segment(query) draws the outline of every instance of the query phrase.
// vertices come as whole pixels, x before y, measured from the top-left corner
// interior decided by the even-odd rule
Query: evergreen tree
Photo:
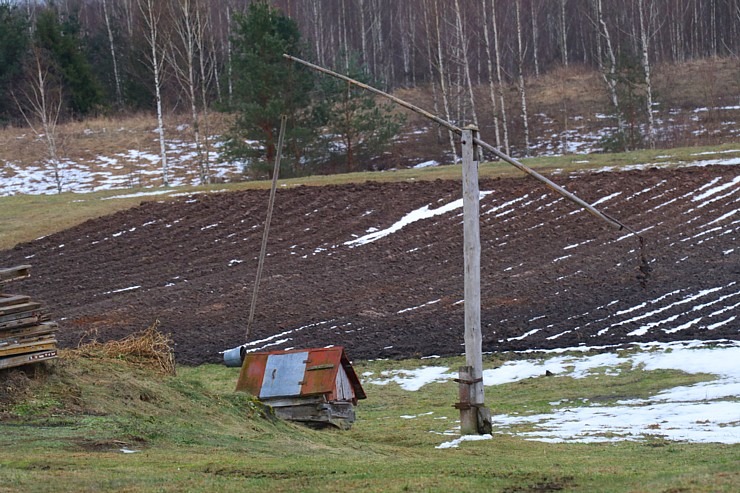
[[[246,161],[248,172],[260,174],[271,169],[275,156],[281,114],[289,117],[284,155],[286,156],[285,173],[300,174],[306,161],[306,153],[315,139],[312,129],[311,94],[314,84],[313,75],[305,69],[289,62],[282,57],[283,52],[301,56],[301,35],[295,22],[265,2],[258,2],[250,5],[246,15],[237,17],[233,45],[233,100],[231,109],[236,115],[235,123],[230,130],[226,144],[227,153],[231,158]]]
[[[23,66],[30,40],[26,17],[18,7],[2,3],[0,7],[0,123],[7,122],[16,112],[16,105],[11,95],[11,89],[19,80],[23,73]]]
[[[321,112],[325,117],[325,123],[329,134],[334,135],[341,139],[343,145],[338,149],[333,145],[333,153],[344,156],[346,171],[355,171],[358,167],[357,162],[367,163],[364,167],[368,167],[371,158],[380,154],[398,133],[404,122],[403,115],[394,112],[392,103],[377,104],[375,96],[371,93],[356,86],[332,77],[324,77],[321,83],[321,89],[323,107]],[[376,85],[367,71],[360,67],[356,56],[348,57],[346,76],[366,84]]]
[[[71,16],[60,22],[56,10],[49,8],[39,13],[34,34],[36,45],[49,54],[60,77],[63,81],[68,109],[75,116],[83,116],[90,113],[102,103],[102,91],[98,82],[94,77],[91,66],[85,57],[81,48],[82,44],[79,32],[79,26],[75,18]]]
[[[616,82],[616,90],[620,102],[619,117],[624,123],[622,131],[617,128],[613,133],[602,138],[601,143],[604,152],[621,152],[641,148],[644,144],[644,137],[641,128],[644,123],[644,114],[643,110],[645,103],[645,79],[643,70],[636,57],[621,53],[617,63],[617,67],[613,77]]]

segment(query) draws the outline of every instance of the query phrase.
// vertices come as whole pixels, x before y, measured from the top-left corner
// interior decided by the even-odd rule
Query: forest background
[[[238,85],[251,70],[242,63],[245,53],[254,46],[238,30],[251,4],[266,4],[272,13],[295,24],[299,38],[292,48],[316,63],[354,74],[399,95],[415,94],[433,111],[455,124],[478,124],[485,138],[512,155],[525,156],[540,153],[533,142],[540,115],[527,103],[532,90],[551,92],[559,131],[557,149],[569,153],[569,128],[575,126],[580,100],[567,85],[577,85],[589,76],[598,79],[604,105],[597,117],[608,121],[608,131],[600,135],[600,149],[618,151],[646,147],[668,147],[697,143],[697,138],[677,116],[666,122],[655,119],[661,109],[678,115],[682,108],[661,108],[662,94],[655,89],[656,67],[679,66],[712,59],[715,63],[701,66],[700,91],[707,93],[707,115],[739,104],[740,0],[411,0],[280,0],[255,2],[232,0],[105,0],[7,1],[0,3],[0,122],[6,126],[31,127],[46,151],[45,162],[59,174],[63,162],[58,125],[94,118],[156,113],[163,184],[167,184],[166,119],[176,115],[193,147],[199,180],[205,184],[213,179],[210,167],[222,139],[234,125],[236,104],[243,102]],[[336,138],[329,157],[297,156],[288,173],[305,174],[388,167],[382,146],[370,146],[354,160],[346,139]],[[262,168],[256,165],[269,157],[266,134],[277,132],[277,118],[252,142],[251,151],[229,157],[242,160],[243,170],[259,175]],[[456,161],[458,153],[453,137],[436,129],[436,142],[443,160]],[[710,143],[729,134],[708,130],[700,143]],[[717,67],[724,67],[736,89],[728,92]],[[672,85],[681,86],[679,71]],[[242,126],[256,125],[255,121],[241,121]]]

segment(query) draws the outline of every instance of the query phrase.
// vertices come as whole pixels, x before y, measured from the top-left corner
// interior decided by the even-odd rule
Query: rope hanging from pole
[[[267,244],[269,233],[270,224],[273,212],[280,166],[282,155],[287,116],[281,116],[280,129],[273,171],[271,188],[268,203],[268,207],[263,234],[257,269],[246,332],[245,342],[249,341],[250,334],[256,308],[256,304],[260,281],[266,255]]]

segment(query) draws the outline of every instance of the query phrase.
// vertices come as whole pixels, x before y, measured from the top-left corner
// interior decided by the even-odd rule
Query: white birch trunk
[[[232,52],[232,48],[231,13],[230,4],[227,3],[226,11],[227,33],[227,39],[226,43],[227,53],[227,84],[229,105],[233,102],[233,75]]]
[[[648,27],[645,17],[645,0],[638,0],[639,19],[640,27],[640,37],[642,52],[641,60],[645,78],[646,90],[646,109],[648,120],[648,142],[651,148],[655,148],[655,133],[654,124],[652,91],[651,74],[651,69],[649,59],[649,41],[650,35],[648,32]],[[648,8],[652,9],[652,0],[649,0]]]
[[[159,135],[160,151],[163,180],[163,186],[169,186],[169,182],[165,136],[164,118],[163,111],[163,103],[161,91],[162,81],[162,72],[164,60],[164,55],[160,53],[161,47],[160,33],[159,28],[160,16],[155,10],[155,0],[138,0],[145,24],[145,37],[150,49],[150,57],[149,61],[152,72],[154,85],[157,110],[157,120],[158,124],[157,131]]]
[[[196,25],[198,28],[196,32],[196,47],[197,51],[200,55],[198,58],[199,65],[201,108],[201,119],[202,123],[201,132],[203,147],[203,157],[204,183],[211,183],[210,154],[210,129],[209,110],[208,91],[211,86],[211,81],[215,80],[218,85],[218,79],[217,64],[215,56],[215,50],[211,50],[206,44],[206,33],[212,33],[213,31],[211,27],[210,16],[208,12],[204,12],[204,8],[207,8],[207,2],[205,5],[196,0],[197,9],[196,12]],[[212,42],[210,48],[216,44]],[[206,56],[212,54],[212,57]]]
[[[121,80],[119,72],[114,40],[111,26],[109,13],[106,0],[102,0],[102,4],[104,16],[104,20],[106,25],[113,67],[116,92],[116,102],[119,110],[123,108],[123,99],[121,85]]]
[[[567,67],[568,65],[567,34],[566,9],[566,4],[567,0],[560,0],[560,33],[561,37],[560,41],[562,54],[561,52],[562,61],[563,65]]]
[[[524,156],[529,156],[530,148],[530,142],[528,116],[527,108],[526,93],[524,77],[524,51],[522,41],[520,7],[520,0],[515,0],[515,12],[517,37],[518,71],[518,85],[520,94],[521,102],[522,119],[524,134],[525,145],[524,152]]]
[[[432,54],[432,44],[431,40],[433,36],[429,20],[429,7],[428,2],[433,0],[424,0],[423,9],[423,19],[426,35],[426,47],[430,81],[431,81],[433,98],[433,105],[435,114],[439,114],[439,97],[434,70],[434,58]],[[442,138],[442,131],[440,126],[436,124],[437,142],[441,144]]]
[[[365,12],[365,0],[359,0],[360,20],[360,32],[361,44],[362,62],[365,66],[369,68],[369,61],[367,45],[367,36]]]
[[[497,100],[495,92],[495,88],[492,59],[490,38],[489,34],[487,9],[486,0],[482,0],[483,23],[484,37],[485,44],[488,74],[489,90],[489,94],[493,116],[496,147],[501,148],[501,137],[499,127],[499,117],[497,107]]]
[[[434,0],[435,12],[435,21],[437,40],[438,70],[441,90],[446,121],[450,121],[450,108],[447,88],[446,75],[444,67],[444,58],[442,48],[442,43],[441,36],[438,0]],[[454,164],[459,161],[456,149],[453,132],[448,131],[449,140]]]
[[[493,28],[494,46],[498,87],[498,92],[500,104],[502,124],[504,142],[504,146],[506,154],[510,154],[510,149],[508,131],[508,126],[504,96],[500,49],[495,4],[496,0],[491,0],[491,7]]]
[[[174,20],[175,30],[180,44],[172,42],[172,48],[171,65],[174,69],[181,87],[187,95],[187,100],[190,108],[192,133],[197,159],[197,166],[200,184],[204,184],[208,182],[203,155],[200,131],[200,117],[198,108],[196,70],[196,38],[200,28],[197,24],[198,19],[195,12],[197,8],[194,0],[174,0],[173,5],[173,16],[177,16]]]
[[[32,51],[34,64],[29,75],[29,83],[21,90],[24,97],[24,103],[19,102],[13,91],[13,98],[29,127],[38,138],[43,138],[46,144],[57,193],[62,193],[63,186],[62,165],[58,157],[57,146],[57,126],[62,104],[61,86],[54,90],[51,86],[51,79],[48,69],[43,65],[41,53],[35,47]],[[36,120],[40,121],[41,129],[34,124]]]
[[[470,66],[468,54],[468,41],[464,32],[459,0],[455,0],[455,7],[457,31],[460,42],[464,73],[471,110],[471,114],[474,126],[479,129],[479,124],[477,115],[475,102],[474,89],[470,72]],[[476,146],[479,154],[475,158],[482,162],[482,148]]]
[[[623,116],[621,111],[617,89],[616,59],[609,30],[604,18],[601,0],[595,0],[596,20],[598,28],[599,39],[603,38],[606,46],[606,52],[609,64],[607,68],[604,63],[600,52],[598,58],[598,63],[601,74],[609,93],[610,100],[615,112],[617,119],[618,131],[624,136],[625,126]]]
[[[538,19],[537,12],[535,9],[535,1],[530,1],[530,10],[532,30],[533,56],[534,69],[535,71],[535,76],[539,77],[540,73],[538,54]]]

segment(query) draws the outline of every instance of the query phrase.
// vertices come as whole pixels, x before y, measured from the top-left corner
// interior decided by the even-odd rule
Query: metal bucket
[[[246,348],[243,346],[240,346],[224,351],[223,356],[224,360],[224,364],[228,367],[241,367],[243,362],[244,357],[246,353]]]

